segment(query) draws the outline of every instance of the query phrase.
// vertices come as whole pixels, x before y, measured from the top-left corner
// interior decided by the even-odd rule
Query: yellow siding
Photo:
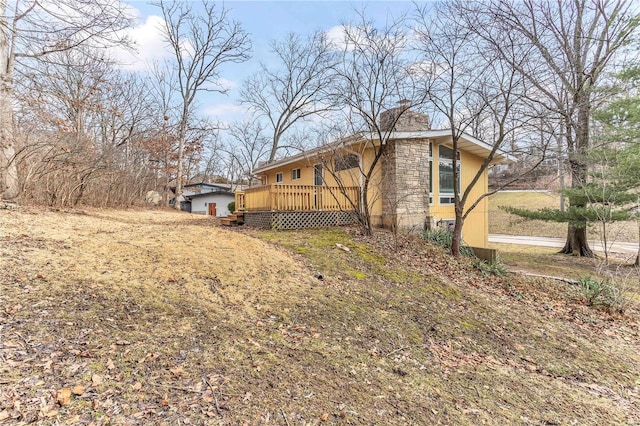
[[[296,163],[287,165],[267,172],[268,180],[268,184],[276,184],[276,173],[283,172],[283,180],[281,183],[285,184],[304,185],[313,185],[313,165],[308,161],[304,160]],[[292,170],[296,169],[300,167],[300,179],[292,180]]]
[[[477,247],[487,247],[488,243],[488,203],[486,197],[474,209],[467,218],[463,226],[463,238],[466,244]],[[434,179],[433,198],[433,203],[430,207],[430,215],[434,218],[436,222],[443,219],[455,219],[455,211],[453,205],[442,205],[439,203],[438,180],[438,163],[437,159],[438,145],[434,146],[434,154],[433,175]],[[483,159],[461,150],[461,183],[463,192],[469,185],[482,164]],[[486,171],[472,190],[465,207],[468,209],[480,196],[487,192],[488,186],[487,174]]]
[[[486,247],[488,243],[488,201],[486,197],[474,209],[467,218],[463,227],[463,240],[469,245],[479,247]],[[266,173],[268,177],[268,184],[276,184],[276,173],[283,172],[283,184],[304,185],[314,185],[314,160],[305,159],[295,163],[282,166]],[[433,178],[434,182],[433,195],[433,202],[430,206],[429,213],[436,222],[443,219],[455,219],[454,205],[440,205],[438,187],[438,145],[434,142]],[[373,172],[368,194],[372,223],[379,227],[382,223],[382,200],[380,195],[381,181],[381,165],[379,161]],[[469,185],[484,159],[461,150],[461,180],[463,190]],[[360,175],[358,169],[350,169],[338,173],[343,185],[348,186],[360,186]],[[488,189],[488,176],[485,172],[472,191],[467,202],[467,208]],[[362,159],[364,170],[367,170],[374,157],[373,149],[365,149]],[[336,186],[336,179],[325,170],[324,174],[325,186]],[[301,168],[301,179],[291,180],[291,170]],[[326,160],[327,164],[332,164],[331,160]]]

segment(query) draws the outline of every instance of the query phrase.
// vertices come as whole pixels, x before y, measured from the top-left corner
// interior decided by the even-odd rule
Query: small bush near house
[[[422,237],[426,240],[450,250],[452,243],[452,233],[450,230],[442,228],[436,228],[432,229],[428,229],[423,232]],[[460,254],[466,257],[473,257],[474,255],[471,249],[462,242],[460,252]]]
[[[227,207],[228,207],[228,210],[230,213],[234,213],[235,211],[235,201],[233,201],[229,203]]]
[[[499,277],[503,277],[507,275],[508,271],[501,263],[497,261],[489,263],[489,262],[479,259],[474,260],[474,267],[480,271],[484,277],[491,275]]]

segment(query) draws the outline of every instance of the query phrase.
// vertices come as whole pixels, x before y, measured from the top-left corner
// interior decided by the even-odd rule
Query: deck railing
[[[241,211],[239,212],[245,211],[245,192],[243,191],[236,190],[234,194],[235,198],[235,211]]]
[[[359,209],[360,191],[358,187],[348,187],[344,188],[324,186],[275,184],[248,188],[235,193],[236,210],[243,211],[336,211],[342,210],[346,211]]]

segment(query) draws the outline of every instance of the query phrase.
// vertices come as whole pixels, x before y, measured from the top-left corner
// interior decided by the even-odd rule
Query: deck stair
[[[235,226],[239,225],[244,224],[244,212],[234,212],[233,214],[229,214],[226,218],[222,218],[220,221],[221,225],[226,226]]]

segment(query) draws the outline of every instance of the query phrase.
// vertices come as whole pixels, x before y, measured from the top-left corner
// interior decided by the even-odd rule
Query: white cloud
[[[203,114],[217,118],[225,117],[226,118],[235,118],[239,116],[248,116],[250,112],[247,107],[241,105],[230,103],[222,103],[210,106],[203,109]]]
[[[134,71],[146,69],[153,61],[160,61],[172,55],[170,50],[163,40],[162,31],[164,24],[164,20],[161,16],[155,15],[149,15],[145,21],[126,31],[126,35],[134,45],[135,51],[120,47],[115,48],[113,52],[114,58],[121,64],[122,68]]]
[[[330,45],[334,47],[337,50],[342,50],[346,45],[346,37],[345,30],[343,25],[339,25],[333,27],[326,31],[327,39]]]
[[[208,90],[220,90],[227,91],[238,87],[238,83],[236,81],[230,80],[224,78],[220,78],[214,82],[209,82],[205,84],[204,88]]]
[[[339,25],[331,28],[326,32],[327,40],[332,48],[337,51],[352,51],[354,48],[353,41],[349,40],[349,37],[361,38],[360,31],[357,27],[346,25]]]

